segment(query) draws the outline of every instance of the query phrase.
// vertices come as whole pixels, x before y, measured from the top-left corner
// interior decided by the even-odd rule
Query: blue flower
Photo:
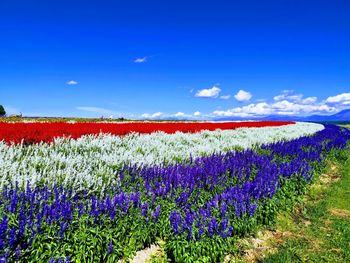
[[[111,254],[113,251],[113,244],[112,239],[109,243],[108,248],[108,254]]]
[[[153,219],[154,217],[154,222],[157,222],[158,220],[161,209],[160,210],[160,205],[157,205],[156,209],[155,210],[152,214]]]

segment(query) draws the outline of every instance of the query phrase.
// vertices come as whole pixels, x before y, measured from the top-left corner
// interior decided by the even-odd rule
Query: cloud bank
[[[314,96],[310,97],[304,97],[302,93],[297,93],[292,90],[282,90],[280,94],[278,94],[269,100],[261,100],[257,99],[255,103],[249,103],[251,99],[253,95],[249,91],[239,90],[234,97],[240,103],[248,103],[242,106],[221,110],[217,110],[204,114],[199,111],[189,114],[183,112],[179,112],[172,114],[166,114],[161,112],[157,112],[152,114],[144,113],[141,118],[150,119],[202,119],[200,120],[227,117],[248,118],[256,118],[274,115],[283,116],[304,116],[316,114],[325,115],[333,114],[350,107],[350,93],[344,93],[328,97],[327,99],[321,100]],[[194,95],[197,97],[214,98],[229,99],[229,95],[225,96],[219,96],[221,89],[214,85],[212,88],[200,90]]]

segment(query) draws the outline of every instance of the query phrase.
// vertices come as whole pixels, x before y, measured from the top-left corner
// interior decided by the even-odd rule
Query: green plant
[[[4,105],[0,105],[0,117],[1,117],[6,115],[6,112],[3,106]]]

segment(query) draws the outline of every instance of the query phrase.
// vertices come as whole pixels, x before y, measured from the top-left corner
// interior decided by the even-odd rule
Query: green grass
[[[269,255],[261,262],[350,262],[350,157],[344,164],[339,165],[336,170],[334,164],[330,166],[325,175],[319,178],[317,182],[311,187],[305,202],[292,213],[283,213],[279,215],[276,229],[287,236],[279,244],[276,252]]]

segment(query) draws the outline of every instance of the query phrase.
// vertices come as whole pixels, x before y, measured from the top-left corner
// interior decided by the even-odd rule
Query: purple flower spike
[[[112,239],[109,243],[108,248],[108,254],[111,254],[113,251],[113,244]]]

